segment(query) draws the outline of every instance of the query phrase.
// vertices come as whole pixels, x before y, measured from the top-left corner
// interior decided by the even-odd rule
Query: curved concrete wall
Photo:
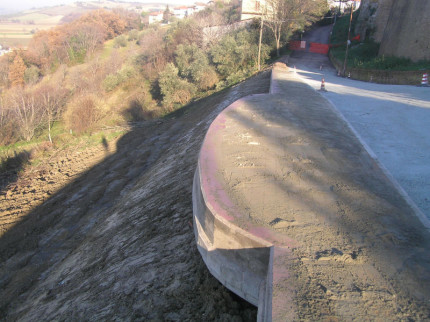
[[[281,280],[290,274],[285,268],[280,268],[275,265],[276,260],[287,261],[290,254],[287,244],[282,237],[264,228],[246,224],[246,229],[241,228],[237,222],[237,218],[244,218],[243,213],[237,208],[219,179],[216,171],[220,169],[215,151],[218,151],[216,136],[224,130],[225,115],[246,103],[249,97],[237,101],[225,109],[214,121],[209,128],[202,146],[193,182],[193,206],[194,230],[198,249],[209,271],[226,287],[258,308],[258,321],[282,320],[287,316],[293,317],[295,311],[290,309],[292,301],[286,292],[281,292],[273,287],[273,280],[278,281],[278,287],[282,285]],[[276,70],[288,70],[285,64],[278,62],[272,73],[270,93],[279,93]],[[273,98],[271,94],[263,94],[259,97]]]
[[[207,181],[202,183],[199,164],[195,174],[193,186],[193,199],[194,227],[198,248],[204,261],[212,274],[225,286],[254,305],[259,307],[259,294],[264,291],[266,285],[265,281],[267,276],[271,244],[239,228],[226,218],[224,211],[213,198],[214,196],[203,195],[214,190],[206,186]]]
[[[421,261],[429,255],[425,252],[428,233],[414,216],[414,212],[344,120],[323,97],[306,84],[283,64],[277,63],[272,72],[270,94],[251,95],[234,102],[219,115],[210,126],[203,142],[193,183],[193,212],[194,228],[198,249],[210,272],[226,287],[258,307],[258,321],[291,321],[306,317],[333,317],[340,320],[364,320],[378,318],[382,309],[399,306],[398,299],[403,297],[416,304],[409,294],[430,292],[425,281],[427,275],[430,284],[430,268]],[[411,234],[419,242],[409,245],[408,252],[391,240],[406,241]],[[396,320],[398,310],[386,310],[382,318],[388,320]],[[358,296],[357,291],[349,287],[351,280],[361,286],[360,292],[370,296]],[[394,280],[401,285],[392,296],[392,284]],[[414,279],[412,284],[407,281],[416,277],[424,287],[420,288]],[[402,272],[393,271],[391,267],[402,267]],[[371,267],[380,267],[384,274],[376,271]],[[361,248],[366,250],[366,256],[361,255]],[[405,262],[410,262],[411,266],[403,267]],[[310,286],[315,294],[309,294]],[[338,298],[332,294],[344,294]],[[377,294],[389,294],[386,298]]]

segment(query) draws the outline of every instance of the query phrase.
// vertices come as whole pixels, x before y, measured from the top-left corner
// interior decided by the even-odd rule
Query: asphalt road
[[[392,176],[411,199],[411,203],[416,205],[422,222],[430,227],[430,133],[428,129],[430,124],[430,88],[414,86],[375,84],[338,77],[327,56],[306,52],[294,52],[289,59],[288,65],[296,68],[296,72],[311,86],[317,90],[321,88],[321,81],[324,77],[326,91],[320,93],[330,101],[349,123],[362,141]],[[327,43],[330,32],[332,26],[326,26],[312,31],[304,35],[303,40]],[[418,79],[417,85],[421,83]]]

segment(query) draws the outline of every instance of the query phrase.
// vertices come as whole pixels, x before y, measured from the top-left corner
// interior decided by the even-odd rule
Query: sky
[[[34,7],[38,7],[53,6],[61,4],[67,4],[75,2],[77,0],[21,0],[17,0],[13,1],[9,0],[0,0],[0,8],[2,9],[6,9],[9,11],[19,11],[29,9]]]
[[[64,4],[68,4],[76,2],[78,0],[0,0],[0,12],[16,12],[29,9],[36,7],[40,7],[53,6]],[[151,3],[155,3],[184,4],[190,4],[202,0],[139,0],[130,0],[130,2]],[[81,0],[81,2],[88,2],[85,0]],[[201,2],[206,2],[205,0]]]

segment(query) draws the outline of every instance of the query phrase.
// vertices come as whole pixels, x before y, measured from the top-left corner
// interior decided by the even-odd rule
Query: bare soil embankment
[[[45,163],[43,168],[30,168],[8,183],[0,196],[1,222],[5,230],[0,237],[0,319],[29,321],[58,319],[81,320],[119,319],[124,320],[214,320],[251,321],[256,319],[256,309],[230,292],[211,276],[197,251],[192,226],[192,202],[191,198],[192,180],[201,143],[209,125],[220,111],[239,98],[251,94],[268,92],[270,72],[265,72],[236,86],[194,103],[161,122],[154,121],[141,123],[115,142],[111,142],[107,149],[102,146],[80,153],[59,154],[55,160]]]

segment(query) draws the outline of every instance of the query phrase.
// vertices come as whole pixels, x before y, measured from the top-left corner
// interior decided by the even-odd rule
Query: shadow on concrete
[[[353,279],[353,286],[350,292],[380,292],[390,302],[402,310],[408,311],[407,316],[423,317],[429,315],[430,281],[430,259],[427,253],[430,243],[429,233],[415,215],[414,211],[368,153],[347,124],[327,101],[301,81],[280,79],[277,88],[282,94],[253,96],[239,102],[221,117],[208,133],[204,151],[202,171],[208,171],[208,175],[202,175],[202,181],[208,188],[205,194],[211,209],[219,210],[219,216],[249,232],[252,227],[272,227],[272,236],[265,235],[274,240],[274,244],[295,249],[295,257],[290,266],[306,265],[314,270],[302,278],[309,280],[301,289],[299,318],[310,317],[316,318],[324,316],[322,312],[310,314],[305,307],[315,310],[311,304],[316,298],[334,311],[339,302],[331,302],[326,294],[328,287],[320,283],[315,288],[314,281],[325,280],[333,288],[337,278]],[[205,210],[196,213],[206,213],[198,221],[206,232],[208,241],[212,243],[202,255],[209,267],[222,282],[239,293],[246,285],[240,272],[246,272],[250,265],[235,258],[246,258],[246,254],[260,247],[251,245],[238,249],[244,243],[238,240],[239,233],[231,228],[232,233],[225,232]],[[247,149],[252,149],[240,139],[222,140],[228,134],[249,139],[253,146],[259,146],[258,137],[264,142],[261,154],[282,150],[285,166],[279,161],[281,169],[263,163],[258,166],[258,156],[247,158]],[[241,166],[237,166],[235,161],[227,167],[243,167],[234,174],[234,185],[230,186],[228,170],[216,168],[218,158],[240,160]],[[340,257],[357,264],[358,270],[353,273],[335,259]],[[218,263],[229,263],[230,260],[244,266],[217,272]],[[373,300],[364,299],[355,303],[347,310],[362,315],[364,302]],[[264,208],[264,194],[283,196],[272,202],[272,207]],[[272,178],[271,187],[261,187],[257,177]],[[296,245],[285,244],[276,234],[281,233],[294,240]],[[317,274],[324,261],[329,259],[328,270],[322,270],[323,279],[311,274]],[[283,135],[269,135],[270,129],[284,128]],[[215,157],[212,151],[223,146],[235,147],[220,152]],[[226,246],[217,243],[215,235],[222,236]],[[219,248],[224,260],[213,260]],[[301,224],[278,226],[279,222],[289,223],[296,221]],[[280,213],[276,213],[276,202],[282,202]],[[398,309],[393,309],[386,317],[395,316]],[[253,167],[246,176],[241,179],[240,174]],[[226,240],[230,236],[232,246],[228,249]],[[376,296],[377,305],[387,306]],[[361,273],[360,269],[378,271],[370,273]],[[304,232],[306,226],[314,226],[315,229]],[[383,286],[369,287],[368,282]],[[244,194],[240,193],[240,186],[245,187]],[[296,148],[301,145],[313,148]],[[249,184],[255,178],[255,184]],[[295,180],[288,179],[295,175]]]
[[[301,86],[308,86],[300,82],[280,81],[285,90],[283,95],[275,95],[276,100],[284,102],[281,108],[277,110],[277,117],[270,117],[270,122],[289,129],[293,132],[298,133],[309,141],[321,146],[321,161],[311,156],[302,155],[309,163],[318,165],[318,172],[310,171],[309,165],[297,163],[294,171],[299,174],[300,180],[297,184],[281,180],[274,181],[278,188],[287,196],[299,191],[304,183],[312,188],[309,192],[297,195],[296,202],[309,211],[317,215],[322,227],[327,226],[332,231],[341,231],[351,239],[350,249],[329,248],[325,250],[315,248],[310,256],[316,258],[323,252],[335,249],[339,252],[349,252],[354,259],[364,254],[381,274],[389,280],[393,288],[393,292],[401,297],[409,296],[428,314],[430,310],[428,303],[430,296],[430,259],[428,255],[430,244],[430,235],[415,215],[413,211],[363,147],[344,121],[340,119],[328,103],[321,107],[319,94],[312,90],[306,91],[306,99],[293,95],[293,91]],[[248,102],[247,106],[254,111],[252,118],[238,112],[230,114],[236,121],[245,125],[253,137],[266,136],[258,130],[260,121],[268,115],[261,107]],[[326,203],[314,192],[329,191],[335,194],[337,212],[328,211],[325,207]],[[275,149],[282,142],[277,138],[271,138],[268,150]],[[272,177],[278,174],[262,170],[262,176]],[[270,225],[273,218],[262,224]],[[284,157],[290,156],[287,147]],[[312,99],[319,104],[312,104]],[[288,234],[288,229],[283,231]]]

